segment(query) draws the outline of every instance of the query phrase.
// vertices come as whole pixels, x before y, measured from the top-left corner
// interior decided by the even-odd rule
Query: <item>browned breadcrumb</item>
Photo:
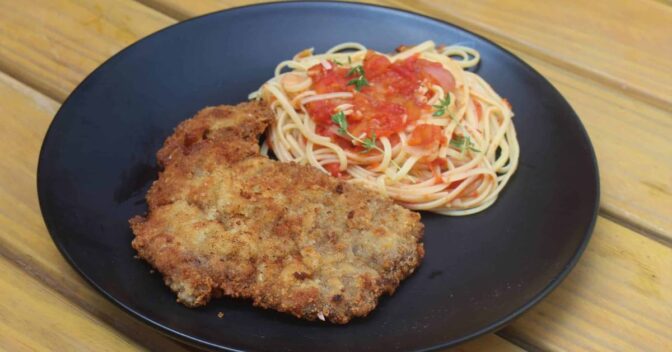
[[[190,307],[202,306],[212,298],[224,295],[251,299],[255,306],[273,309],[310,320],[320,319],[343,324],[358,316],[365,316],[374,309],[382,293],[392,294],[402,280],[412,273],[425,254],[421,241],[423,230],[419,214],[406,209],[374,191],[333,178],[310,166],[277,162],[260,155],[257,139],[272,119],[271,112],[259,103],[244,103],[236,106],[221,106],[202,110],[195,117],[180,124],[158,153],[158,159],[164,170],[148,192],[149,214],[145,217],[137,216],[130,220],[135,237],[132,244],[140,256],[161,272],[167,285],[177,293],[178,301]]]
[[[219,319],[220,317],[220,319],[224,317],[224,313],[222,312],[218,312],[218,313],[217,315]]]

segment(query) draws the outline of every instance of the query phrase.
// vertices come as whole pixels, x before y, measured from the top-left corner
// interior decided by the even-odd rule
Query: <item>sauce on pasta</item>
[[[464,69],[477,65],[480,58],[476,50],[459,46],[438,47],[429,40],[414,47],[400,47],[395,54],[389,55],[370,50],[357,43],[343,43],[322,54],[315,54],[309,49],[278,65],[273,78],[252,94],[250,98],[266,100],[276,117],[262,150],[271,149],[279,160],[310,164],[332,175],[372,187],[411,209],[432,211],[447,215],[466,215],[483,210],[492,204],[517,167],[519,150],[512,119],[513,113],[507,101],[503,99],[478,75]]]

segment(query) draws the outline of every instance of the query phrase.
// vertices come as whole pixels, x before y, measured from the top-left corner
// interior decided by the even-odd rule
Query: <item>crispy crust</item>
[[[256,103],[245,103],[234,107],[226,106],[205,109],[180,125],[158,153],[159,161],[165,168],[148,193],[149,214],[145,217],[137,216],[130,220],[135,237],[132,244],[140,256],[163,273],[166,284],[177,293],[178,301],[190,307],[205,305],[212,297],[226,296],[250,298],[256,306],[273,309],[311,320],[323,317],[331,322],[345,324],[354,316],[365,316],[374,309],[382,293],[392,294],[402,280],[412,273],[425,254],[421,241],[423,230],[419,214],[408,210],[375,192],[331,177],[310,166],[277,162],[260,155],[256,139],[272,118],[268,110]]]

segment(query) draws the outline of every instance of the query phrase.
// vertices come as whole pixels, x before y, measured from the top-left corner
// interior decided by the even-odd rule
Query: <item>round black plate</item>
[[[504,49],[476,35],[437,20],[392,9],[345,3],[277,3],[233,9],[190,20],[153,34],[114,56],[83,81],[62,106],[46,135],[39,161],[38,184],[40,203],[46,225],[60,251],[77,270],[104,295],[135,316],[160,330],[201,346],[226,349],[293,351],[367,350],[371,351],[412,350],[447,347],[501,327],[543,298],[568,274],[587,243],[595,221],[599,195],[597,166],[590,141],[576,114],[562,97],[543,77]],[[480,214],[456,218],[424,213],[426,257],[420,269],[391,296],[383,298],[374,313],[343,326],[307,322],[279,313],[253,308],[247,300],[217,299],[203,309],[188,309],[179,304],[157,274],[149,274],[149,265],[133,258],[128,218],[146,211],[144,194],[157,175],[155,153],[177,124],[205,106],[238,103],[270,77],[277,63],[310,46],[320,52],[343,41],[357,41],[385,53],[402,44],[417,43],[429,39],[439,43],[461,43],[478,49],[483,57],[477,72],[513,105],[522,154],[518,171],[495,205]]]

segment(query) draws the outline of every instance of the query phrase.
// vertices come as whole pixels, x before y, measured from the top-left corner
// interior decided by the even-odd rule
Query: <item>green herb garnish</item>
[[[358,65],[351,68],[345,77],[349,77],[354,75],[358,75],[358,77],[349,81],[346,85],[354,85],[356,91],[361,91],[362,87],[369,85],[369,83],[365,77],[365,73],[362,65]]]
[[[439,104],[433,105],[433,107],[437,110],[432,115],[436,117],[444,115],[451,102],[450,96],[449,94],[446,98],[439,101]]]
[[[376,136],[375,132],[372,132],[372,134],[370,138],[366,138],[363,140],[362,147],[365,149],[360,152],[361,153],[367,153],[371,151],[373,149],[377,148],[376,143]]]
[[[377,139],[375,132],[371,132],[371,137],[365,138],[364,140],[351,134],[348,130],[348,123],[345,113],[341,111],[331,116],[331,120],[336,124],[337,124],[339,128],[338,133],[350,138],[354,141],[360,144],[364,149],[359,153],[367,153],[372,150],[376,150],[382,153],[385,151],[376,145]],[[391,162],[397,169],[401,168],[393,159]]]
[[[450,142],[450,145],[458,149],[464,154],[466,150],[470,150],[474,152],[479,152],[481,151],[475,148],[475,144],[471,141],[470,137],[457,136],[453,138],[452,138]]]
[[[361,91],[361,90],[364,86],[368,86],[369,84],[366,78],[362,75],[355,79],[350,80],[347,84],[348,85],[354,85],[356,91]]]
[[[357,74],[361,76],[364,76],[364,70],[362,65],[358,65],[354,67],[353,67],[349,70],[347,76],[345,77],[349,77],[355,74]]]
[[[351,134],[347,131],[348,125],[348,123],[345,115],[343,111],[341,111],[331,116],[331,120],[339,126],[339,130],[337,131],[341,134],[345,135],[349,135]]]

